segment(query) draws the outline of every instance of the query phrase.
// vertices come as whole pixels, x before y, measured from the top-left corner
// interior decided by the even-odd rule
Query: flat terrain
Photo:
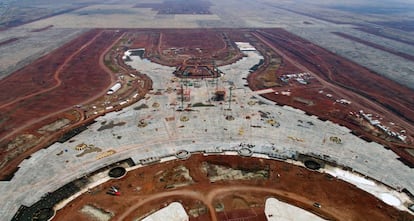
[[[53,4],[46,0],[37,0],[28,2],[12,1],[5,0],[0,3],[0,30],[2,30],[13,27],[54,16],[55,16],[77,10],[86,6],[92,3],[92,1],[85,4],[82,0],[68,1],[64,1],[56,2]]]
[[[94,30],[88,32],[28,66],[3,79],[0,83],[1,90],[0,103],[0,119],[1,168],[9,162],[8,168],[13,167],[25,157],[25,152],[30,153],[40,147],[47,145],[50,140],[54,141],[61,136],[71,128],[85,121],[90,121],[86,105],[102,97],[117,79],[113,70],[109,69],[104,62],[109,64],[111,60],[116,60],[108,52],[112,47],[122,37],[123,33],[112,30]],[[133,75],[135,79],[128,82],[129,89],[121,90],[117,98],[122,98],[121,94],[128,90],[132,93],[140,93],[140,91],[132,91],[131,88],[138,88],[137,75]],[[97,108],[98,104],[95,104],[92,112],[96,115],[101,113]],[[106,98],[105,105],[110,106],[110,99]],[[128,75],[129,69],[122,70]],[[84,105],[86,109],[78,109]],[[13,159],[15,163],[10,163]]]
[[[366,134],[365,130],[369,132],[367,136],[376,141],[381,142],[369,133],[370,129],[366,128],[356,115],[361,110],[378,115],[392,123],[391,128],[395,123],[406,130],[408,135],[412,137],[414,114],[414,92],[351,62],[327,51],[313,44],[281,30],[262,30],[254,34],[283,58],[282,69],[277,70],[279,78],[292,73],[312,73],[311,79],[306,86],[295,86],[293,82],[289,83],[283,82],[279,79],[271,79],[276,82],[273,87],[277,93],[269,93],[262,95],[279,103],[296,107],[325,119],[331,120],[354,130],[359,134]],[[262,77],[270,71],[265,69],[250,76],[250,86],[255,90],[259,90],[269,88],[269,80]],[[414,162],[409,154],[391,143],[385,142],[384,144],[393,148],[404,158]],[[352,102],[349,104],[341,104],[341,98]],[[384,140],[393,141],[380,135],[375,135]],[[289,96],[283,95],[283,91],[289,91]],[[412,144],[411,138],[406,140],[407,144]],[[289,68],[293,65],[297,70]],[[393,129],[399,131],[403,129]]]
[[[249,86],[254,90],[263,90],[271,88],[274,93],[263,93],[263,96],[281,104],[295,107],[325,119],[331,120],[352,129],[356,133],[381,143],[391,148],[407,161],[413,165],[414,159],[404,148],[410,148],[413,141],[414,92],[410,89],[402,86],[350,61],[332,53],[312,43],[281,29],[241,30],[222,29],[209,31],[196,29],[194,30],[183,30],[179,33],[173,30],[155,31],[151,33],[145,32],[129,33],[128,37],[132,48],[145,48],[144,57],[160,64],[171,66],[202,65],[221,65],[231,63],[241,58],[240,52],[235,51],[234,41],[241,41],[251,42],[259,47],[262,53],[266,55],[262,66],[258,65],[258,71],[251,69],[253,74],[249,76]],[[405,141],[400,140],[397,136],[391,136],[374,128],[359,115],[360,110],[388,120],[382,120],[384,125],[399,134],[404,130]],[[293,79],[287,83],[281,80],[285,74],[309,73],[307,85],[295,84]],[[288,96],[282,94],[288,91],[293,94]],[[344,100],[350,103],[340,103]]]
[[[134,6],[134,7],[139,8],[152,8],[152,10],[157,11],[159,15],[160,14],[172,14],[170,15],[179,14],[211,14],[210,9],[211,4],[210,1],[196,0],[188,2],[186,1],[180,1],[166,0],[161,3],[140,3]]]
[[[414,38],[411,34],[389,25],[382,26],[375,24],[380,22],[397,21],[403,17],[405,21],[410,21],[414,17],[411,10],[412,4],[406,3],[399,4],[400,9],[396,12],[384,14],[384,10],[374,10],[370,13],[365,13],[362,9],[380,7],[372,3],[365,6],[339,7],[331,2],[321,3],[315,2],[304,4],[283,1],[279,2],[266,0],[248,1],[229,0],[225,1],[212,0],[206,1],[193,1],[183,5],[184,1],[161,1],[154,3],[138,3],[131,0],[123,1],[115,0],[108,2],[99,2],[89,1],[85,4],[78,4],[80,1],[71,1],[71,5],[62,2],[55,7],[69,9],[82,6],[81,8],[39,20],[19,27],[19,29],[41,29],[52,26],[51,30],[67,29],[120,28],[271,28],[282,27],[320,46],[356,62],[388,78],[410,87],[414,84],[414,79],[412,75],[414,68],[413,62],[407,62],[404,58],[389,56],[389,53],[369,47],[362,47],[353,41],[345,41],[330,32],[342,31],[380,45],[388,47],[396,51],[403,51],[414,56],[414,49],[412,45]],[[37,0],[33,2],[41,8],[49,5],[42,0]],[[16,63],[29,55],[20,52],[14,61]],[[167,14],[159,14],[158,8],[165,10],[172,10]],[[179,9],[186,10],[183,15],[176,7],[178,2],[182,5]],[[210,14],[202,14],[200,10],[208,10]],[[49,39],[61,38],[61,36],[48,36]],[[4,65],[3,60],[0,64]]]
[[[85,29],[81,29],[51,28],[44,29],[47,26],[35,28],[15,28],[2,31],[0,37],[0,52],[3,56],[0,57],[0,79],[4,78],[14,72],[32,63],[41,57],[46,55],[50,52],[64,45],[86,31]],[[43,29],[45,30],[39,31],[39,29]]]
[[[1,123],[0,139],[3,144],[18,133],[21,134],[24,129],[31,125],[63,112],[77,104],[83,103],[102,95],[110,85],[113,80],[112,74],[99,66],[99,54],[113,43],[107,40],[111,38],[114,40],[118,38],[113,32],[92,31],[77,39],[67,44],[53,53],[46,56],[29,66],[13,74],[2,80],[0,84],[2,97],[0,97]],[[15,151],[2,149],[2,159],[7,151]],[[93,59],[83,59],[83,58],[93,57]],[[9,96],[10,93],[18,96]]]
[[[128,158],[138,165],[154,162],[161,158],[174,156],[179,150],[186,150],[192,153],[199,152],[214,152],[222,154],[229,150],[234,154],[243,149],[248,148],[254,153],[264,157],[284,159],[294,159],[300,154],[307,154],[349,168],[400,191],[413,192],[414,188],[411,181],[411,169],[398,160],[395,153],[374,142],[367,142],[352,134],[350,130],[328,121],[321,121],[315,116],[306,115],[303,111],[286,106],[279,106],[261,97],[261,91],[251,91],[247,86],[246,79],[250,68],[258,64],[263,57],[256,51],[246,51],[243,58],[232,64],[219,67],[225,75],[217,81],[213,79],[191,79],[181,80],[172,75],[175,68],[151,62],[138,56],[131,56],[131,61],[125,62],[140,73],[151,76],[153,89],[143,99],[120,111],[107,114],[95,119],[96,123],[90,125],[82,132],[66,141],[58,142],[33,154],[19,165],[20,168],[9,182],[1,182],[0,191],[5,193],[1,197],[8,202],[0,212],[1,216],[10,219],[21,205],[30,206],[36,203],[47,193],[55,190],[72,181],[89,174],[103,167]],[[412,201],[402,193],[391,192],[392,196],[398,198],[401,203],[398,207],[403,212]],[[223,101],[216,101],[212,98],[216,92],[217,82],[220,87],[224,88],[227,95]],[[190,98],[182,102],[179,90],[184,82],[190,90]],[[372,194],[378,195],[391,193],[385,188]],[[231,87],[231,103],[228,101]]]
[[[352,40],[356,42],[370,46],[387,52],[393,54],[411,61],[414,61],[414,56],[397,51],[394,50],[381,45],[376,44],[350,35],[343,33],[339,32],[335,32],[333,33],[344,38]]]
[[[248,150],[263,157],[297,160],[302,154],[351,169],[395,190],[384,189],[373,194],[379,197],[390,192],[400,203],[394,208],[350,185],[331,177],[279,162],[235,157],[225,162],[218,157],[195,156],[187,161],[174,161],[135,170],[122,180],[105,183],[78,198],[58,215],[62,220],[69,220],[72,213],[79,219],[93,219],[90,214],[131,219],[144,216],[174,200],[182,201],[192,220],[221,220],[244,218],[251,220],[264,220],[263,208],[265,198],[272,196],[332,219],[337,219],[402,220],[410,218],[405,211],[414,202],[403,192],[413,194],[412,172],[414,163],[414,65],[413,4],[401,1],[388,7],[374,3],[355,4],[352,0],[348,5],[331,1],[302,2],[261,0],[207,0],[187,1],[163,0],[152,3],[131,0],[87,1],[80,0],[50,4],[50,0],[34,0],[30,2],[2,1],[0,7],[0,176],[1,207],[0,220],[10,220],[21,206],[31,206],[53,191],[80,177],[87,179],[92,172],[123,159],[128,159],[136,164],[171,156],[184,149],[192,153],[199,152],[235,153]],[[122,196],[118,198],[104,194],[110,185],[121,185]],[[220,173],[255,177],[247,180],[220,180]],[[249,42],[256,50],[243,51],[234,42]],[[105,94],[116,82],[122,86],[114,94]],[[127,49],[139,49],[128,58],[124,57]],[[355,201],[360,195],[365,211]],[[243,160],[249,160],[249,168],[241,167]],[[311,206],[315,202],[323,204],[321,209]],[[149,186],[154,186],[163,193],[157,194]],[[151,178],[143,171],[150,170]],[[265,190],[266,184],[274,188]]]
[[[403,220],[413,216],[398,211],[352,185],[327,175],[279,161],[249,158],[245,158],[238,156],[213,156],[194,155],[186,161],[176,160],[140,168],[131,171],[123,178],[119,180],[112,180],[89,190],[89,192],[79,197],[57,213],[54,220],[93,220],[94,217],[81,211],[87,204],[104,213],[111,214],[111,220],[133,220],[139,217],[143,217],[167,204],[175,201],[183,203],[190,220],[231,220],[230,217],[247,220],[267,220],[264,215],[264,203],[267,198],[274,197],[293,205],[306,209],[328,220]],[[121,192],[121,196],[112,196],[106,193],[111,186],[118,186]],[[320,209],[313,206],[314,201],[323,205]]]
[[[232,39],[227,36],[233,32],[240,34],[239,30],[223,29],[214,30],[196,29],[181,29],[179,30],[169,29],[157,30],[145,31],[141,30],[136,32],[131,31],[126,37],[130,43],[129,47],[133,49],[136,48],[145,48],[145,52],[143,56],[155,62],[169,66],[184,66],[188,65],[197,66],[219,66],[235,62],[243,56],[237,48]]]

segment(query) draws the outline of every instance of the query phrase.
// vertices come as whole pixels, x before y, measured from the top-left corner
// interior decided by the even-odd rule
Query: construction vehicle
[[[109,190],[108,189],[107,194],[115,196],[120,196],[121,194],[118,187],[112,186],[111,186]]]

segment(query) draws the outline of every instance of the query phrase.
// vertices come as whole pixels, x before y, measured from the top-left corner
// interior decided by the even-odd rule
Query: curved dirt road
[[[164,197],[179,196],[188,197],[199,200],[205,204],[209,211],[211,221],[217,221],[217,215],[214,208],[213,203],[218,196],[222,196],[238,192],[258,192],[267,193],[278,196],[283,199],[289,199],[295,201],[295,206],[308,205],[312,205],[314,202],[306,198],[295,193],[290,192],[277,189],[268,188],[242,185],[233,185],[229,186],[220,186],[215,188],[211,190],[206,194],[192,190],[176,190],[165,192],[153,194],[147,197],[140,196],[135,198],[138,200],[143,199],[137,203],[133,206],[129,208],[121,214],[115,216],[114,219],[116,221],[121,221],[126,219],[129,215],[135,211],[141,206],[154,200],[164,198]],[[339,220],[338,217],[333,216],[334,212],[328,209],[324,208],[320,211],[324,216],[334,220]]]
[[[414,126],[408,123],[381,105],[363,96],[343,88],[333,83],[327,81],[310,70],[301,64],[294,60],[288,56],[283,52],[277,48],[273,46],[270,42],[255,32],[251,34],[253,35],[264,43],[282,57],[282,58],[296,66],[299,70],[310,73],[314,77],[324,86],[331,89],[344,98],[352,100],[351,98],[354,97],[360,101],[356,105],[359,109],[364,109],[365,105],[361,105],[361,101],[364,104],[369,104],[369,106],[386,114],[389,116],[391,121],[396,122],[400,125],[407,129],[407,130],[414,131]],[[260,34],[264,34],[261,31]]]
[[[13,104],[17,103],[21,101],[35,96],[52,90],[57,88],[58,87],[62,84],[62,82],[59,77],[59,76],[62,72],[63,68],[73,59],[73,57],[77,55],[96,40],[102,33],[102,31],[98,33],[90,40],[64,60],[64,61],[55,72],[53,76],[53,77],[56,82],[54,86],[32,93],[22,97],[19,97],[10,102],[0,105],[0,109]]]
[[[116,80],[114,75],[110,69],[105,65],[103,61],[104,57],[111,49],[125,34],[125,33],[119,37],[99,55],[99,64],[106,74],[110,75],[110,80],[111,82],[108,87],[83,101],[81,104],[89,103],[106,94],[106,92],[112,85]],[[50,137],[41,142],[31,149],[25,152],[25,154],[20,154],[19,156],[8,162],[6,166],[1,169],[0,176],[6,176],[14,171],[17,166],[22,161],[29,155],[44,147],[50,140]],[[66,112],[74,107],[70,106],[60,110],[56,112],[52,113],[36,118],[35,118],[16,128],[5,136],[0,138],[0,141],[6,140],[32,125],[42,121],[51,117]],[[55,85],[53,88],[49,88],[39,93],[44,93],[51,90],[56,89],[61,84],[61,80],[58,77],[64,65],[62,64],[55,76],[58,80],[59,85]],[[80,125],[84,122],[85,118],[84,114],[81,112],[81,118],[78,122],[71,125],[72,128]],[[96,35],[93,39],[86,44],[81,48],[84,48],[91,44],[102,32]],[[81,49],[76,52],[70,56],[72,58],[81,51]],[[65,65],[71,60],[65,60]],[[36,96],[33,93],[32,96]]]
[[[36,96],[36,95],[48,92],[57,88],[62,84],[62,82],[59,77],[62,72],[63,67],[75,56],[81,52],[84,48],[88,46],[101,35],[103,31],[99,32],[92,40],[87,43],[80,49],[69,57],[58,69],[54,75],[54,77],[57,82],[54,86],[20,98],[6,104],[0,106],[0,109],[5,107],[7,105],[11,105],[20,101],[26,99]],[[108,87],[101,91],[88,98],[79,104],[84,104],[89,103],[104,95],[106,92],[112,85],[115,81],[115,77],[109,69],[103,62],[103,58],[108,51],[124,36],[122,35],[118,38],[100,55],[99,62],[100,67],[110,76],[111,83]],[[53,113],[36,118],[28,122],[27,123],[16,128],[5,136],[0,139],[3,140],[11,137],[25,128],[29,126],[42,121],[52,116],[60,114],[73,108],[74,107],[70,106]]]

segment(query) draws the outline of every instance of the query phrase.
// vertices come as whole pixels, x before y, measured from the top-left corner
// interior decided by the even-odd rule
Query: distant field
[[[374,23],[391,28],[398,29],[405,31],[411,32],[414,31],[414,20],[403,20],[401,21],[391,21],[377,22]]]
[[[208,1],[199,0],[187,1],[175,1],[167,0],[161,3],[140,3],[134,6],[137,8],[152,8],[153,10],[158,11],[158,14],[211,14],[210,9],[211,3]]]
[[[49,17],[58,15],[82,8],[83,6],[73,6],[73,7],[57,9],[42,8],[24,7],[16,7],[10,8],[6,10],[1,14],[0,19],[0,28],[8,28],[17,26],[38,20],[44,19]]]

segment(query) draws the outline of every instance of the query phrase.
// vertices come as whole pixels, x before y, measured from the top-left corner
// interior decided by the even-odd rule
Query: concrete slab
[[[246,56],[235,63],[219,68],[226,74],[219,80],[221,86],[227,90],[230,86],[234,86],[231,109],[227,98],[221,102],[210,101],[213,106],[203,107],[192,107],[195,102],[208,102],[209,95],[215,92],[215,88],[208,79],[197,80],[201,88],[190,87],[194,96],[183,104],[192,111],[177,111],[178,107],[179,95],[166,91],[168,87],[176,88],[180,87],[180,82],[171,82],[173,68],[166,67],[133,57],[131,66],[151,77],[154,82],[154,91],[160,91],[160,95],[148,94],[149,100],[144,99],[121,111],[110,113],[97,119],[95,124],[90,125],[88,129],[73,138],[73,142],[57,143],[32,155],[21,164],[19,170],[10,182],[0,182],[1,220],[10,220],[21,205],[30,206],[47,193],[55,190],[69,182],[115,162],[132,157],[135,162],[151,157],[158,158],[174,155],[177,150],[186,150],[192,152],[201,152],[215,149],[236,151],[249,144],[254,153],[291,158],[296,152],[328,156],[339,164],[350,167],[362,174],[384,183],[398,190],[404,188],[413,193],[412,170],[399,161],[397,155],[377,143],[369,143],[355,136],[347,129],[328,121],[324,123],[313,116],[308,116],[299,110],[284,106],[280,107],[257,96],[252,96],[252,91],[247,87],[244,78],[249,74],[248,70],[262,59],[261,55],[253,51],[246,51]],[[100,148],[100,152],[88,153],[82,156],[75,148],[80,142]],[[98,131],[104,122],[125,122],[125,125]],[[330,136],[340,137],[343,142],[339,145],[323,141]],[[276,127],[269,124],[260,113],[265,113],[280,124]],[[99,159],[96,157],[108,150],[116,151],[113,155]],[[312,125],[304,127],[297,126],[300,121],[304,122],[311,121]],[[141,119],[148,123],[145,127],[137,127]],[[149,107],[138,110],[133,109],[144,104]],[[232,115],[232,119],[225,118]]]
[[[166,207],[159,210],[143,219],[142,221],[163,221],[167,220],[172,221],[186,221],[190,220],[184,208],[181,204],[177,202],[173,202]]]
[[[323,221],[326,219],[323,219],[305,210],[300,208],[280,201],[274,198],[270,198],[266,200],[265,207],[265,213],[268,221]]]

